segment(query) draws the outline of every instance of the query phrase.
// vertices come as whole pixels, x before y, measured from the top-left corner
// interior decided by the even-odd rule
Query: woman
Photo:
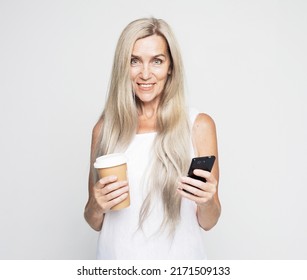
[[[209,230],[217,223],[221,209],[217,191],[219,172],[217,159],[211,173],[201,170],[195,170],[194,174],[206,179],[207,183],[185,176],[193,156],[218,155],[215,125],[213,121],[208,115],[191,110],[187,110],[184,99],[183,66],[178,46],[171,30],[165,21],[152,18],[144,18],[130,23],[121,34],[116,49],[108,98],[102,115],[93,130],[91,154],[91,166],[89,178],[89,197],[85,210],[85,218],[91,227],[100,232],[97,255],[98,259],[206,259],[206,254],[202,238],[202,230]],[[124,151],[128,159],[128,174],[129,182],[119,181],[113,176],[105,177],[99,180],[93,166],[96,156]],[[109,211],[112,207],[126,198],[128,190],[130,191],[131,203],[130,207],[119,211]]]

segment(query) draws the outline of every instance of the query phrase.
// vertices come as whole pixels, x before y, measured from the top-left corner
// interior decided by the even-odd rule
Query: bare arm
[[[218,196],[219,164],[218,166],[218,154],[216,130],[214,122],[211,117],[205,114],[199,114],[194,124],[192,133],[193,143],[197,156],[207,156],[214,155],[216,159],[211,173],[201,170],[195,170],[194,174],[206,179],[207,183],[187,177],[182,177],[181,182],[181,189],[184,189],[193,194],[187,193],[179,189],[179,193],[183,196],[196,202],[197,206],[197,218],[200,226],[206,230],[210,230],[217,222],[221,212],[221,208]]]
[[[88,183],[88,188],[89,196],[88,201],[85,207],[84,216],[89,225],[95,230],[97,231],[101,230],[102,225],[104,217],[104,214],[102,210],[99,206],[96,200],[94,195],[93,188],[95,184],[94,179],[94,175],[93,164],[95,160],[95,155],[94,154],[95,148],[98,143],[99,134],[102,128],[102,120],[100,120],[95,126],[92,132],[91,154],[90,159],[90,167]]]
[[[92,134],[91,155],[91,162],[90,166],[88,186],[89,196],[87,203],[85,207],[84,214],[85,219],[90,226],[96,231],[100,231],[102,227],[104,218],[106,212],[110,211],[111,208],[122,201],[127,197],[128,186],[126,181],[117,181],[116,176],[110,176],[102,178],[97,182],[94,181],[95,176],[94,175],[95,170],[94,169],[93,164],[95,160],[95,149],[98,144],[99,135],[102,128],[102,119],[95,126]]]

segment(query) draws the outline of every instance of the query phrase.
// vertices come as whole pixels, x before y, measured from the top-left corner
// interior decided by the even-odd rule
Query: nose
[[[141,73],[140,77],[141,79],[146,80],[150,79],[151,75],[151,73],[149,65],[145,65],[145,63],[143,66],[140,75]]]

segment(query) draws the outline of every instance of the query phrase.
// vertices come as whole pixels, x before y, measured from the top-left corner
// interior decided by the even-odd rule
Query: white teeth
[[[139,86],[146,88],[152,87],[154,85],[152,84],[139,84]]]

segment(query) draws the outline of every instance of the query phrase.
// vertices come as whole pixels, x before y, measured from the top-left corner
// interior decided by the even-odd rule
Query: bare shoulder
[[[100,135],[103,125],[103,118],[100,118],[93,128],[92,132],[92,136],[93,140],[98,139]]]
[[[192,138],[194,149],[196,153],[198,156],[209,155],[215,155],[217,158],[217,141],[216,128],[214,120],[209,115],[204,113],[199,113],[201,114],[198,114],[194,122],[192,132]]]
[[[209,131],[215,132],[216,128],[215,123],[212,117],[207,114],[203,113],[199,113],[197,116],[193,125],[193,134],[201,134],[211,132]]]
[[[93,162],[96,153],[96,149],[101,137],[101,133],[103,126],[103,120],[104,119],[100,118],[93,128],[92,130],[92,134],[91,151],[91,162]]]

